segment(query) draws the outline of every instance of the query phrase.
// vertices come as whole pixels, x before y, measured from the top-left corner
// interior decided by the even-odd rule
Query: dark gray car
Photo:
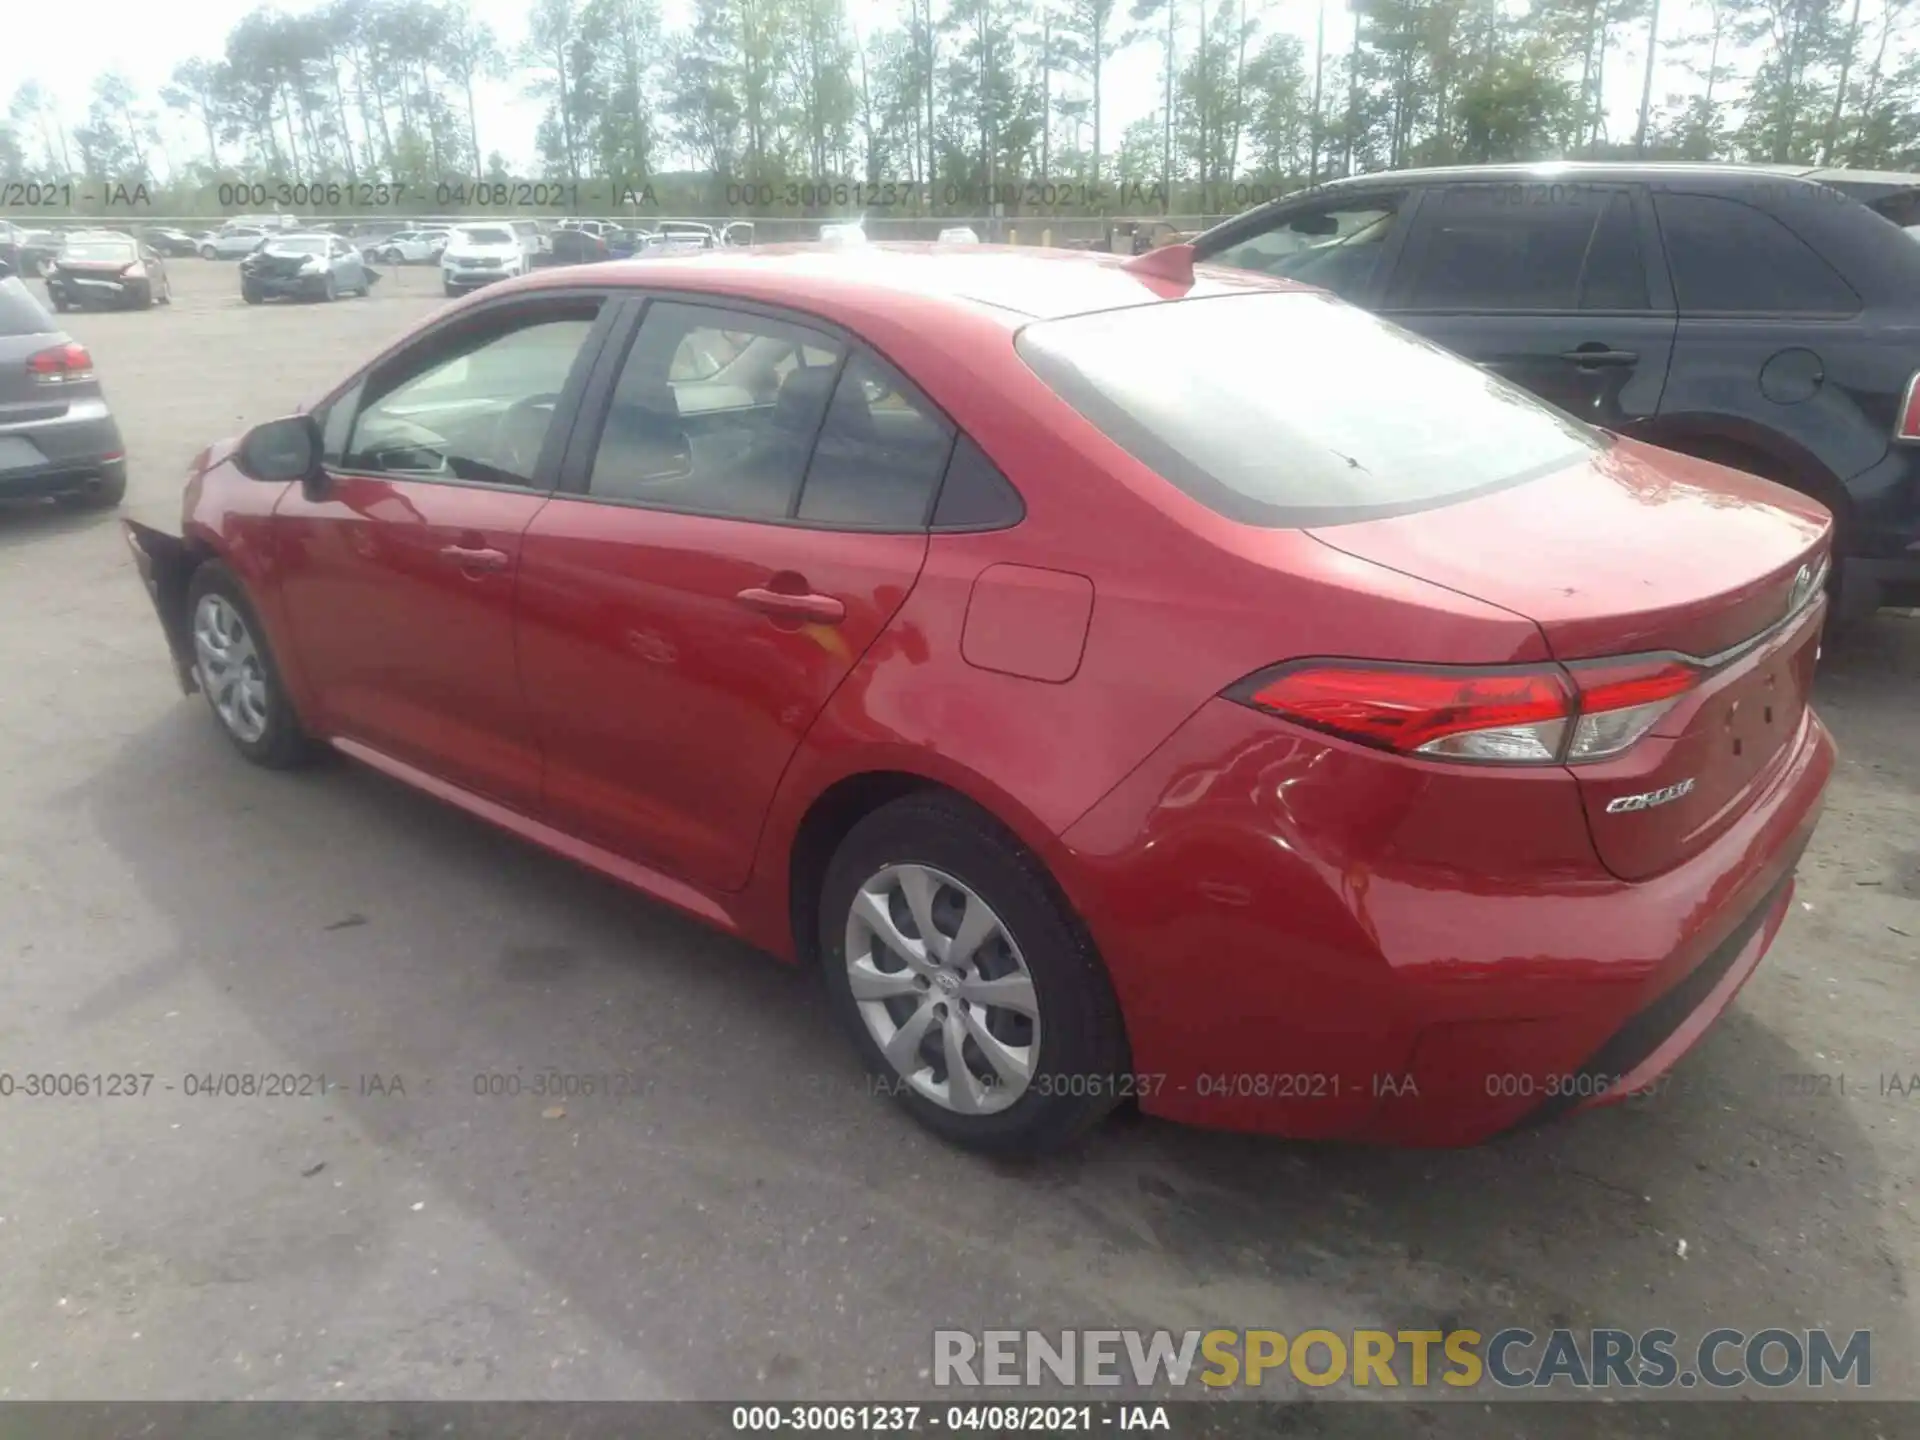
[[[125,445],[95,373],[90,353],[58,327],[52,315],[16,276],[0,280],[0,499],[54,496],[63,503],[88,507],[116,506],[124,496],[127,481]]]

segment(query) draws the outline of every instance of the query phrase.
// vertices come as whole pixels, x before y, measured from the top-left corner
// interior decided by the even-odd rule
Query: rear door
[[[1433,187],[1427,190],[1379,309],[1385,316],[1539,395],[1571,415],[1609,429],[1626,429],[1657,414],[1671,362],[1676,320],[1648,203],[1634,186],[1476,183]]]
[[[885,627],[915,584],[928,547],[928,512],[954,443],[954,429],[913,387],[842,333],[768,310],[663,301],[650,303],[629,345],[608,344],[618,362],[596,377],[557,495],[526,532],[520,579],[520,665],[546,758],[544,807],[551,824],[712,891],[745,884],[764,815],[789,760],[828,699]]]

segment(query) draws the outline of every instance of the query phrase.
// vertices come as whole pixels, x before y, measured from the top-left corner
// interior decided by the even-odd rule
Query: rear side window
[[[56,333],[58,328],[48,312],[18,278],[10,277],[0,281],[0,335],[34,335]]]
[[[1799,314],[1852,315],[1862,307],[1858,295],[1818,253],[1778,219],[1744,202],[1714,196],[1658,193],[1654,199],[1681,314]]]
[[[842,371],[814,448],[803,487],[798,519],[822,524],[907,531],[924,526],[953,447],[955,429],[902,376],[870,354],[855,353]]]
[[[1036,323],[1020,332],[1017,352],[1045,382],[1125,450],[1199,501],[1241,523],[1272,527],[1326,525],[1417,511],[1530,479],[1584,460],[1608,443],[1601,434],[1432,343],[1324,294],[1278,292],[1162,303]]]

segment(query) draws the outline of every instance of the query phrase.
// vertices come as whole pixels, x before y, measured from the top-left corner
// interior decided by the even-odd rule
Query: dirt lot
[[[1690,1339],[1715,1326],[1872,1328],[1875,1395],[1920,1398],[1912,1269],[1920,1260],[1920,988],[1920,620],[1887,613],[1828,656],[1819,701],[1844,755],[1789,924],[1755,980],[1662,1096],[1461,1154],[1360,1153],[1118,1122],[1069,1157],[1023,1172],[953,1153],[869,1096],[811,981],[429,801],[345,764],[290,778],[245,767],[173,683],[159,634],[112,517],[16,506],[0,524],[0,1070],[323,1073],[337,1086],[319,1098],[0,1099],[0,1398],[863,1398],[924,1396],[935,1326],[1386,1328],[1666,1326]],[[231,265],[180,260],[171,310],[71,317],[108,383],[132,456],[131,512],[173,516],[187,460],[207,440],[286,411],[440,301],[432,269],[395,272],[365,301],[244,307]],[[1884,1413],[1817,1420],[1722,1404],[1654,1424],[1614,1410],[1607,1433],[1898,1434]],[[641,1076],[644,1094],[570,1101],[476,1096],[474,1077],[547,1068]],[[1476,1404],[1422,1406],[1419,1433],[1573,1434],[1568,1406],[1518,1426]],[[1316,1414],[1306,1433],[1386,1433],[1352,1408]]]

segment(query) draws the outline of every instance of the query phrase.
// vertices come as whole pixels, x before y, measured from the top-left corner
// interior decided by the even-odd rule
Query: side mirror
[[[1333,215],[1321,214],[1310,214],[1296,217],[1286,226],[1291,233],[1309,236],[1329,236],[1337,234],[1339,230],[1338,220]]]
[[[299,415],[266,422],[253,428],[244,435],[234,457],[236,468],[249,479],[273,483],[315,480],[321,473],[322,436],[317,422],[311,416]]]

